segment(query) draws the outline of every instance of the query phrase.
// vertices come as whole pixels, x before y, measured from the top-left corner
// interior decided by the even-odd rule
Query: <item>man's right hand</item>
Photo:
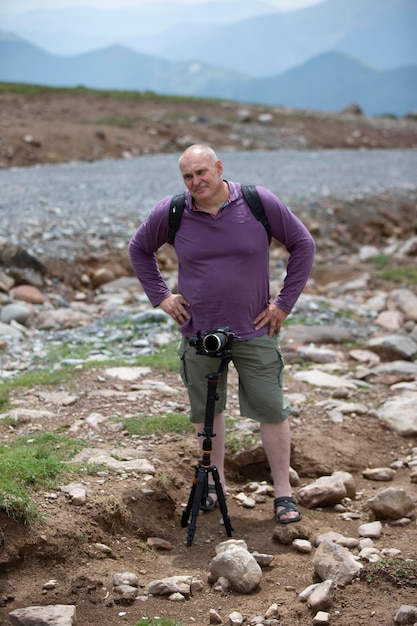
[[[190,303],[180,294],[172,294],[159,303],[160,308],[165,312],[172,317],[177,324],[183,324],[187,320],[191,318],[190,314],[185,307],[190,306]]]

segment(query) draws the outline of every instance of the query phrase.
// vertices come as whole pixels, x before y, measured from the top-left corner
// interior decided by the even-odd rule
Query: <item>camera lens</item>
[[[203,342],[203,348],[209,353],[214,353],[220,351],[226,344],[225,337],[223,333],[212,333],[214,334],[209,334],[204,337]]]

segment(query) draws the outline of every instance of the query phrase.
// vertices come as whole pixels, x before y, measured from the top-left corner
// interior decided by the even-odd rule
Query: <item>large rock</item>
[[[28,306],[15,302],[5,305],[1,310],[0,318],[2,323],[9,324],[13,321],[17,322],[18,324],[27,325],[31,317],[32,311]]]
[[[394,375],[400,377],[404,377],[403,380],[408,380],[412,377],[417,380],[417,363],[401,360],[397,360],[389,362],[380,364],[375,366],[369,373],[372,375],[382,376],[387,375]]]
[[[315,572],[322,581],[330,579],[337,585],[345,585],[349,583],[357,577],[363,567],[348,550],[340,545],[324,539],[320,544],[317,549],[313,560],[313,564]]]
[[[376,412],[378,419],[388,428],[404,436],[413,436],[417,434],[417,397],[410,397],[404,396],[387,400]]]
[[[352,475],[346,472],[335,472],[329,476],[322,476],[314,482],[301,488],[297,492],[297,500],[303,506],[310,509],[322,506],[330,506],[341,502],[345,497],[354,498],[356,493],[355,483]]]
[[[380,337],[375,337],[368,341],[366,345],[367,349],[375,351],[382,359],[389,360],[401,359],[410,360],[417,354],[417,343],[408,337],[400,334],[393,334]]]
[[[394,488],[388,488],[366,501],[369,507],[377,519],[387,519],[396,520],[408,516],[411,512],[415,510],[416,504],[410,496],[406,493],[404,489]]]
[[[191,594],[191,588],[193,581],[193,576],[174,576],[153,581],[150,582],[147,587],[147,592],[149,595],[166,596],[176,593],[181,593],[184,597],[189,598]]]
[[[396,289],[391,292],[389,298],[391,305],[398,309],[403,313],[406,320],[410,320],[417,321],[417,295],[412,291],[408,289]]]
[[[220,543],[216,548],[217,553],[210,563],[209,582],[213,585],[219,578],[223,577],[228,580],[232,589],[237,592],[247,594],[256,590],[259,586],[262,576],[262,570],[254,557],[247,549],[245,542],[240,540],[231,540]]]
[[[9,614],[10,623],[14,626],[75,626],[77,622],[76,619],[76,607],[73,605],[54,605],[50,606],[32,606],[25,608],[16,609]]]
[[[305,382],[315,386],[337,389],[343,388],[350,389],[355,389],[357,388],[356,384],[342,377],[333,375],[318,369],[314,369],[295,373],[293,377],[295,381]]]

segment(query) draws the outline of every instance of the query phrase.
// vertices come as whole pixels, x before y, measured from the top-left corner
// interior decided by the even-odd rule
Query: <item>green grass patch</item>
[[[377,255],[370,258],[370,262],[377,268],[383,268],[387,267],[390,263],[390,257],[389,257],[385,255]]]
[[[260,437],[255,435],[236,435],[232,433],[226,433],[226,441],[225,445],[229,454],[234,454],[240,452],[249,450],[260,442]]]
[[[43,488],[54,488],[57,480],[70,473],[66,461],[73,457],[83,444],[64,436],[50,433],[44,433],[30,437],[23,437],[10,444],[0,444],[0,509],[5,511],[10,518],[25,523],[29,523],[41,518],[31,497],[31,491]]]
[[[376,269],[375,278],[400,284],[407,286],[414,286],[417,282],[417,267],[415,265],[402,265],[395,262],[392,258],[385,255],[378,255],[371,258],[370,261]]]
[[[175,344],[167,345],[154,354],[144,355],[136,357],[120,357],[118,344],[111,348],[111,344],[106,345],[106,353],[113,350],[114,354],[110,354],[103,359],[103,354],[92,354],[93,347],[85,344],[78,346],[71,344],[61,344],[51,350],[45,359],[46,368],[39,368],[20,374],[13,378],[0,382],[0,412],[5,412],[11,408],[10,395],[13,390],[20,388],[32,388],[39,385],[50,385],[61,386],[65,384],[76,385],[76,379],[80,374],[80,369],[75,370],[76,366],[86,370],[95,368],[131,366],[147,366],[153,369],[157,373],[164,374],[178,371],[178,357]],[[65,364],[65,360],[71,360],[75,363]],[[79,361],[79,365],[75,364]]]
[[[56,372],[67,369],[72,373],[75,366],[65,364],[64,361],[81,361],[81,367],[88,369],[96,367],[137,366],[148,366],[161,373],[177,372],[179,359],[177,353],[177,342],[164,346],[154,353],[135,357],[129,356],[121,356],[119,340],[113,343],[109,340],[103,339],[103,344],[99,347],[95,345],[83,343],[84,344],[61,343],[51,349],[44,362]],[[144,337],[142,333],[132,331],[129,342]],[[120,322],[119,328],[126,328]],[[61,363],[61,369],[57,368]],[[54,375],[59,377],[59,373]]]
[[[20,388],[31,388],[40,385],[61,385],[69,381],[73,375],[74,369],[69,367],[64,369],[35,369],[18,375],[14,378],[0,382],[0,411],[3,412],[10,409],[10,393],[14,390]]]
[[[173,413],[157,416],[148,416],[144,415],[136,418],[126,418],[123,422],[123,428],[132,435],[143,436],[148,436],[152,435],[159,436],[169,433],[174,433],[185,434],[194,432],[194,428],[187,416]]]
[[[170,95],[160,95],[150,91],[109,90],[88,88],[81,85],[74,87],[52,87],[35,84],[4,82],[0,82],[0,92],[18,93],[30,96],[44,93],[67,94],[88,94],[104,96],[109,98],[133,100],[137,101],[146,100],[165,102],[198,103],[218,103],[225,102],[225,99]]]
[[[226,440],[225,442],[226,454],[234,454],[240,452],[249,450],[255,446],[260,442],[260,436],[258,433],[254,434],[241,434],[235,430],[236,420],[230,417],[226,417]]]
[[[417,587],[417,560],[409,559],[402,559],[396,558],[388,559],[382,558],[378,562],[365,565],[361,573],[361,578],[370,584],[378,584],[382,580],[388,581],[395,586],[406,587]]]
[[[161,373],[174,372],[179,372],[179,357],[177,353],[177,341],[176,343],[165,346],[153,354],[146,355],[136,358],[136,365],[145,365]]]
[[[301,324],[302,325],[307,325],[309,324],[309,320],[307,316],[298,316],[294,315],[289,317],[285,319],[282,325],[284,327]],[[317,325],[319,325],[319,322],[317,322]]]
[[[383,270],[378,273],[377,278],[384,280],[393,282],[398,284],[402,284],[406,286],[414,286],[417,282],[417,267],[409,266],[403,266],[399,267],[394,267]]]

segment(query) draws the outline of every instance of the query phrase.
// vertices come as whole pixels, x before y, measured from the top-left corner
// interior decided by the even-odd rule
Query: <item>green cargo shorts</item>
[[[265,334],[259,337],[245,341],[236,341],[232,347],[232,362],[238,374],[239,382],[239,399],[241,415],[260,422],[273,423],[281,422],[288,418],[291,408],[289,402],[283,397],[282,382],[284,364],[277,337],[270,338]],[[220,358],[197,354],[195,347],[190,347],[188,338],[183,337],[178,349],[178,353],[180,357],[180,371],[182,379],[187,389],[190,403],[190,420],[194,423],[204,423],[205,419],[207,399],[207,373],[216,373],[221,362]],[[225,410],[227,397],[227,379],[229,363],[219,378],[217,388],[218,398],[215,404],[215,415]]]

